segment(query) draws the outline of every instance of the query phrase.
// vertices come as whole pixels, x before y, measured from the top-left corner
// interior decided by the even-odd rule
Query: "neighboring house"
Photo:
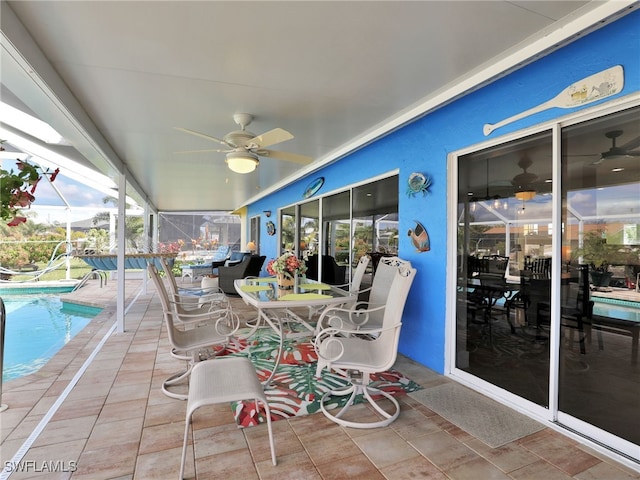
[[[101,221],[94,225],[93,218],[92,218],[77,221],[70,224],[71,231],[78,231],[87,232],[92,229],[100,229],[109,230],[109,221]]]

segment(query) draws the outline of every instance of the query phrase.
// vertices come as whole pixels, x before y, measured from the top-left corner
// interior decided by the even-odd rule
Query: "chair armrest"
[[[342,313],[348,316],[350,322],[355,325],[359,329],[367,323],[371,313],[383,310],[387,306],[383,305],[372,307],[368,302],[358,302],[353,304],[350,308],[334,307],[325,309],[318,320],[316,328],[316,332],[322,330],[326,319],[327,323],[326,327],[345,328],[343,320],[338,313]],[[370,307],[368,308],[359,308],[363,306]],[[371,333],[368,329],[367,333]]]
[[[356,294],[357,293],[358,295],[362,293],[368,292],[372,290],[372,286],[368,286],[370,287],[360,289],[352,293]]]
[[[356,291],[351,291],[350,288],[350,284],[348,283],[343,283],[345,284],[331,285],[337,288],[345,289],[350,292],[354,294],[359,294],[370,291],[372,287],[370,286],[366,288],[360,289]]]
[[[242,262],[242,259],[238,259],[240,260],[227,260],[224,265],[224,266],[229,267],[237,265]]]
[[[241,261],[239,263],[232,265],[226,266],[222,266],[218,268],[219,277],[224,276],[237,275],[236,271],[242,273],[246,270],[246,264]]]
[[[190,326],[197,324],[213,324],[218,334],[222,336],[232,336],[239,328],[239,319],[238,315],[226,308],[221,308],[215,309],[211,308],[206,310],[201,309],[197,311],[193,310],[185,312],[178,312],[174,309],[171,313],[178,322]],[[170,304],[175,306],[179,303],[169,300]]]
[[[178,320],[183,323],[187,323],[200,322],[210,320],[218,313],[222,314],[228,312],[228,309],[218,309],[214,310],[210,308],[208,309],[196,308],[186,311],[184,302],[169,299],[168,301],[173,312]]]
[[[206,287],[205,288],[199,287],[178,287],[179,295],[188,296],[200,296],[208,293],[214,290],[218,289],[218,287]]]
[[[226,298],[224,292],[217,287],[211,287],[213,288],[203,289],[201,294],[194,295],[188,294],[183,294],[179,293],[173,295],[173,301],[179,304],[188,305],[192,304],[195,299],[201,304],[210,302],[214,300],[222,300]]]
[[[354,340],[353,336],[361,335],[363,333],[359,330],[338,328],[332,327],[328,327],[320,331],[316,336],[313,343],[314,349],[318,357],[329,363],[338,361],[344,354],[344,345],[341,340],[346,337],[351,337],[350,341]],[[401,322],[390,327],[374,329],[366,333],[379,335],[386,331],[393,331],[401,326]],[[369,344],[372,340],[361,338],[356,340]]]

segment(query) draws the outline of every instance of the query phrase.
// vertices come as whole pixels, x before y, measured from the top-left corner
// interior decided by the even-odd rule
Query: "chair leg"
[[[193,367],[193,363],[190,363],[188,368],[184,372],[180,372],[173,375],[166,379],[163,383],[161,389],[164,394],[171,398],[182,400],[187,400],[188,396],[187,394],[180,394],[169,391],[169,387],[180,383],[190,376],[190,374]]]
[[[578,315],[577,319],[578,340],[580,348],[580,352],[582,355],[586,354],[586,350],[585,341],[586,339],[583,319],[581,315]],[[572,334],[573,336],[573,331]]]
[[[186,420],[185,427],[183,444],[181,462],[179,477],[179,480],[184,480],[184,474],[186,459],[186,454],[188,443],[188,436],[189,432],[192,422],[192,412]],[[195,458],[195,444],[193,445],[194,451],[194,460]]]
[[[199,362],[199,349],[191,352],[186,370],[172,375],[164,381],[161,387],[162,392],[169,397],[180,400],[188,400],[188,395],[175,393],[170,391],[169,387],[176,385],[182,382],[186,379],[188,379],[195,364]]]
[[[270,447],[272,460],[272,463],[275,467],[277,464],[273,434],[272,427],[272,423],[270,409],[268,402],[262,401],[265,407],[265,413],[267,421],[267,428],[268,430]]]
[[[173,347],[170,352],[171,356],[179,360],[187,360],[187,361],[191,359],[191,355],[186,352],[177,350]]]
[[[361,378],[356,377],[352,379],[352,384],[346,388],[330,391],[324,394],[320,402],[320,406],[322,411],[326,417],[338,424],[346,427],[366,429],[383,427],[392,423],[400,415],[400,406],[396,399],[388,393],[379,389],[369,386],[369,373],[364,373]],[[371,405],[384,419],[372,422],[365,422],[349,421],[340,417],[354,404],[357,395],[362,395]],[[345,396],[350,395],[349,399],[343,408],[336,414],[329,413],[325,406],[327,399],[332,396]],[[393,411],[390,413],[381,408],[371,394],[383,396],[393,404]]]

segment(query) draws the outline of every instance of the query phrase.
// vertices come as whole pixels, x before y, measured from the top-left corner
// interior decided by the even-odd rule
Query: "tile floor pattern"
[[[274,422],[278,467],[270,464],[266,425],[238,430],[228,405],[218,405],[199,409],[194,418],[197,470],[199,479],[299,479],[474,479],[554,480],[559,479],[640,479],[640,474],[603,456],[549,428],[499,448],[492,448],[405,395],[401,398],[402,414],[390,427],[368,430],[347,429],[332,423],[321,414]],[[179,470],[186,403],[163,396],[159,386],[166,377],[182,368],[185,363],[170,357],[158,299],[150,283],[126,315],[126,333],[112,335],[22,458],[22,469],[11,474],[10,479],[176,479]],[[5,384],[2,401],[11,407],[0,415],[2,467],[12,458],[69,384],[76,372],[115,321],[116,281],[101,288],[97,279],[73,294],[76,300],[108,307],[38,373]],[[395,367],[425,387],[451,381],[400,355]],[[238,299],[233,300],[234,307],[247,321],[255,314]],[[129,280],[125,290],[130,299],[140,288],[140,281]],[[186,478],[195,478],[194,458],[189,450]],[[50,470],[72,470],[76,472],[46,472]],[[358,407],[364,415],[369,414],[362,405]]]

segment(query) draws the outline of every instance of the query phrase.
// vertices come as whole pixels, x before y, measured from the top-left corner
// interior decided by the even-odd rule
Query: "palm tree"
[[[139,251],[144,249],[144,241],[143,237],[144,229],[144,223],[142,217],[133,217],[125,216],[125,237],[127,246],[127,250]],[[110,221],[110,213],[106,211],[97,213],[92,219],[92,223],[95,225]],[[116,200],[111,197],[103,197],[103,203],[108,204],[114,204]]]

